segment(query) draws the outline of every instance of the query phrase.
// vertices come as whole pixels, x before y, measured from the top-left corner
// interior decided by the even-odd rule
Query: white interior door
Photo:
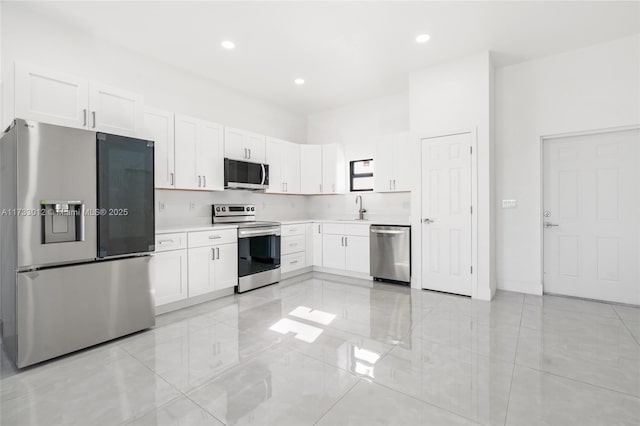
[[[472,198],[471,185],[471,155],[470,150],[472,137],[471,133],[424,139],[422,139],[422,252],[423,288],[470,296],[472,292],[471,268],[472,238],[471,213]]]
[[[640,130],[623,131],[552,139],[544,141],[544,292],[640,305]]]

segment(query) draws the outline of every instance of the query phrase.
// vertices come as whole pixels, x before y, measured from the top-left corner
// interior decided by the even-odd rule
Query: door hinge
[[[473,266],[471,266],[470,269],[470,273],[473,274]]]

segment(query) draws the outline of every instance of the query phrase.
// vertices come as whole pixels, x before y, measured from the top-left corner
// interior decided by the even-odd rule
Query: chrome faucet
[[[367,211],[367,210],[363,208],[363,202],[361,194],[356,197],[355,203],[358,204],[358,202],[360,203],[359,214],[359,220],[364,220],[364,215]]]

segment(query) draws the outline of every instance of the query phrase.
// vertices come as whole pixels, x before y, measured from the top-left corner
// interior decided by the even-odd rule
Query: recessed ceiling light
[[[294,81],[295,84],[298,85],[303,85],[305,82],[305,80],[301,78],[296,78]]]
[[[416,42],[419,43],[425,43],[430,40],[430,35],[426,34],[421,34],[416,37]]]
[[[233,41],[226,40],[224,41],[222,41],[221,46],[226,49],[229,50],[231,50],[235,48],[235,43],[231,42]]]

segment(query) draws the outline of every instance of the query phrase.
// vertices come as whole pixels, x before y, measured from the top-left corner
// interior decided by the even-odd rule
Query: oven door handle
[[[264,185],[265,184],[266,176],[266,172],[265,165],[261,163],[260,165],[261,167],[261,181],[260,185]]]
[[[242,229],[238,231],[238,238],[247,238],[257,236],[280,236],[281,232],[280,227],[270,227],[272,228],[267,228],[256,230],[242,230]]]

